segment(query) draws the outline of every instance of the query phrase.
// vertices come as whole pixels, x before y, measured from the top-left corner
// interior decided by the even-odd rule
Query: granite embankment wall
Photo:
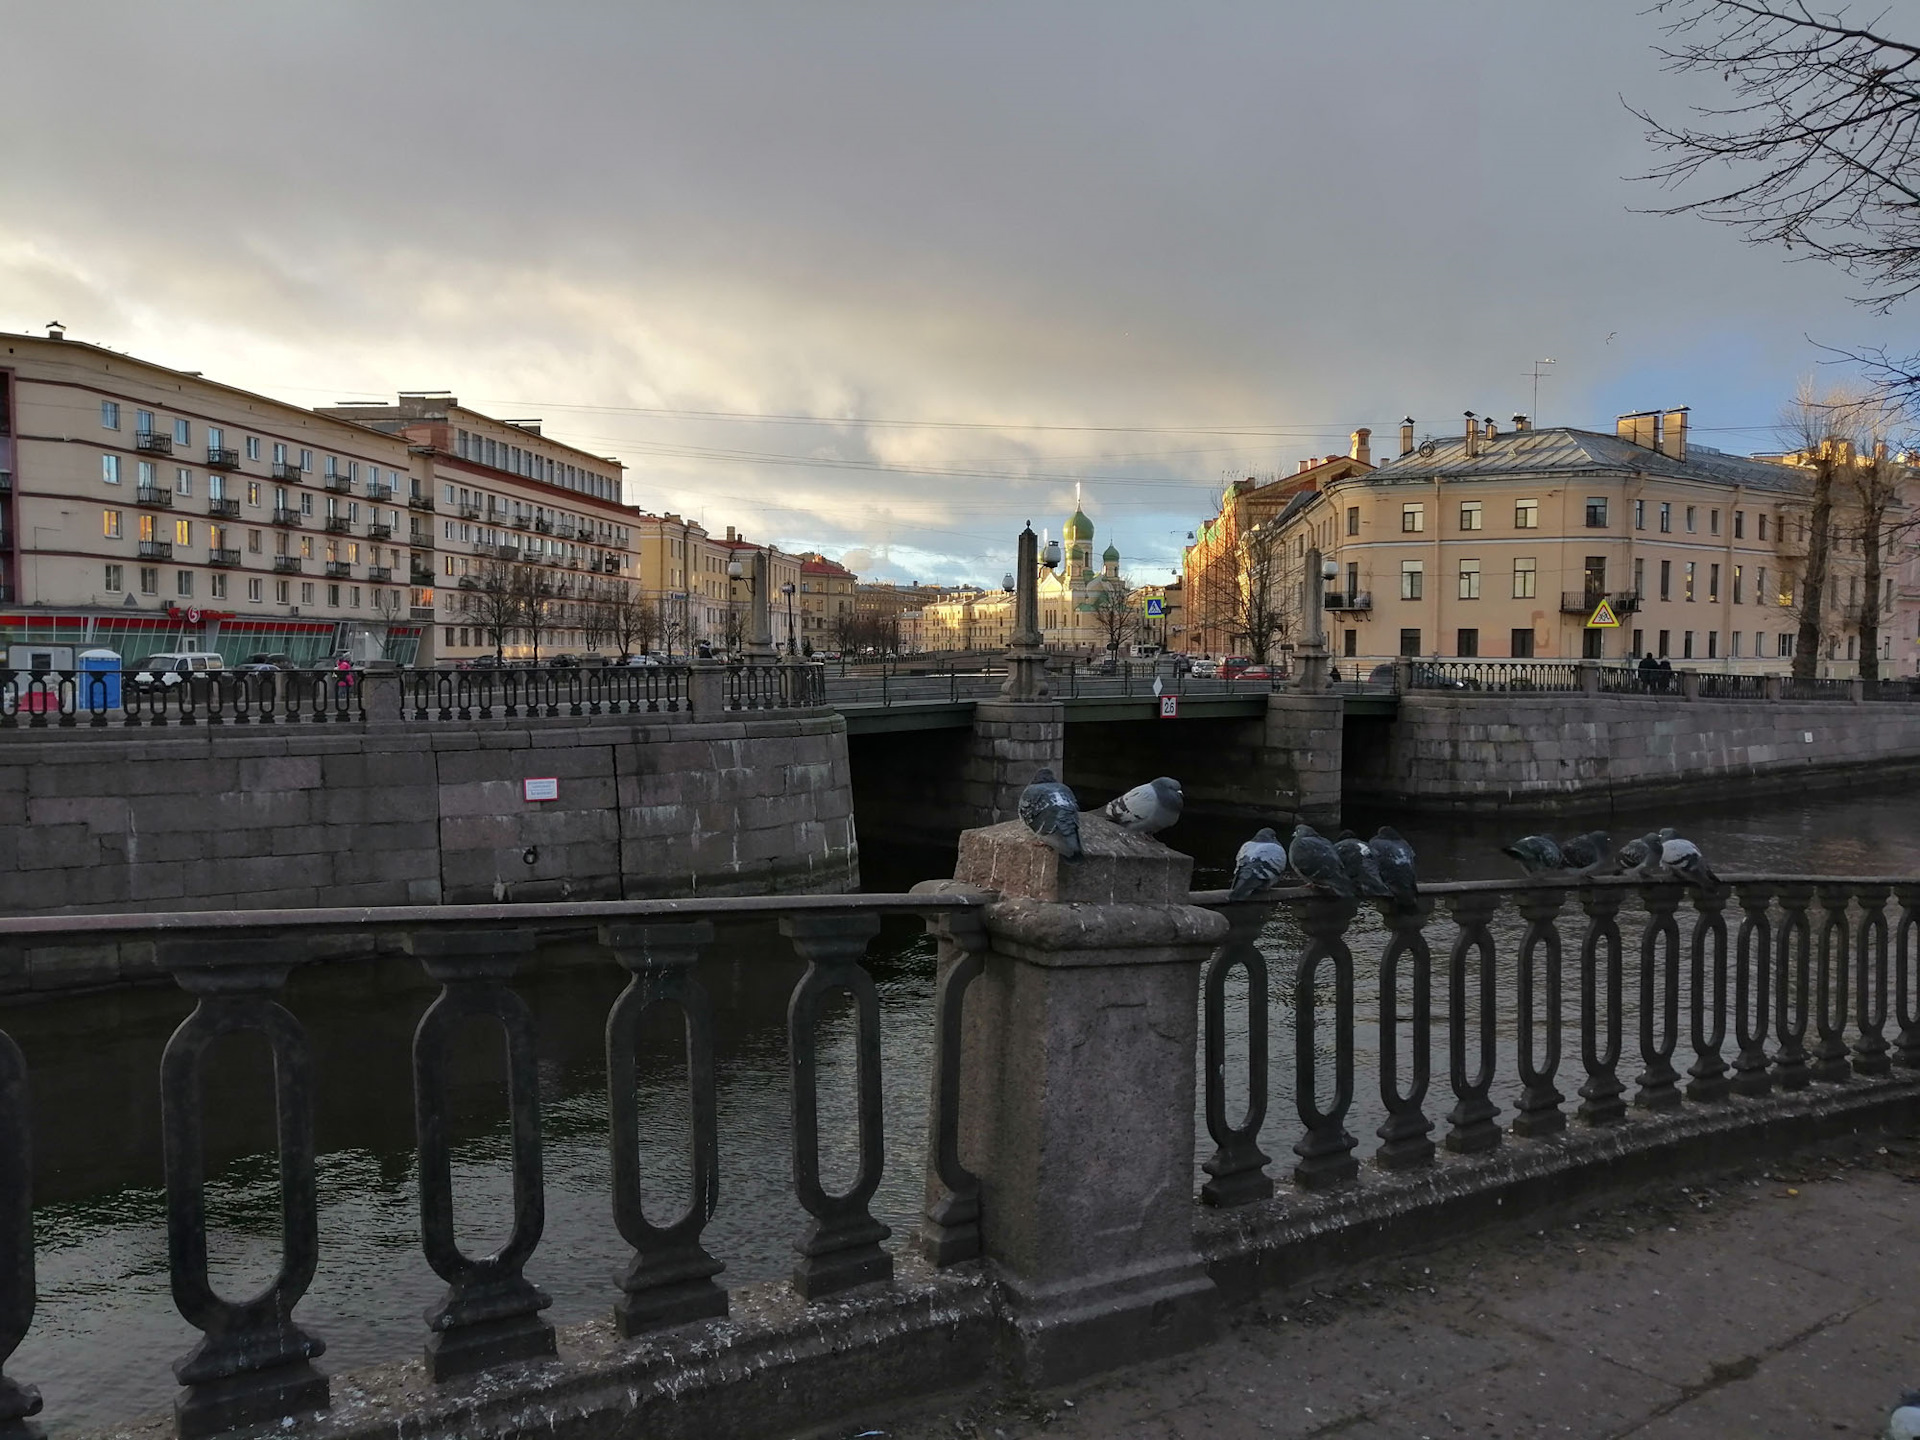
[[[18,732],[0,737],[0,914],[451,903],[848,891],[859,886],[844,720],[818,712],[688,721],[682,717],[593,717],[461,723],[281,726],[269,731]],[[553,777],[557,799],[527,800],[523,781]]]
[[[1920,705],[1904,701],[1824,702],[1678,700],[1672,697],[1594,696],[1477,696],[1415,693],[1403,696],[1396,720],[1347,722],[1344,783],[1348,799],[1436,808],[1491,809],[1514,803],[1583,805],[1617,800],[1621,803],[1804,785],[1834,785],[1920,773]]]

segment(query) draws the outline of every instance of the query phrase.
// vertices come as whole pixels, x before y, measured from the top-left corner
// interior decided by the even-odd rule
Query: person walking
[[[1650,651],[1642,655],[1637,667],[1637,677],[1643,689],[1650,693],[1657,687],[1660,666]]]

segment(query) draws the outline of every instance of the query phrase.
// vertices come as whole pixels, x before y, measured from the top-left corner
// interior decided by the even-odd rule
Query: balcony
[[[324,522],[325,532],[339,534],[352,534],[352,521],[345,515],[326,515]]]
[[[390,567],[382,566],[369,566],[367,573],[367,578],[370,583],[384,584],[392,582],[392,572]]]
[[[456,507],[461,518],[469,520],[480,520],[482,513],[480,505],[462,502]]]
[[[1352,592],[1340,591],[1328,591],[1325,595],[1325,606],[1326,610],[1351,612],[1370,611],[1373,603],[1370,591],[1357,590]]]
[[[408,540],[409,545],[416,548],[429,549],[435,548],[435,539],[429,531],[419,530],[414,530],[409,533]]]
[[[240,463],[239,451],[223,448],[207,447],[205,463],[208,469],[229,470],[237,469]]]
[[[13,489],[13,478],[12,471],[0,470],[0,494],[10,494]]]
[[[412,586],[421,587],[431,586],[436,583],[436,578],[431,569],[410,568],[407,582]]]
[[[410,606],[409,619],[416,621],[431,621],[435,619],[435,612],[432,606]]]
[[[138,546],[139,559],[171,560],[173,547],[171,542],[152,540],[141,540]]]
[[[531,515],[523,513],[513,515],[511,522],[513,528],[524,530],[529,529],[533,523]]]
[[[303,561],[300,557],[288,555],[276,555],[273,560],[273,569],[276,574],[298,574],[303,572]]]
[[[139,453],[170,457],[173,453],[173,442],[170,436],[158,432],[144,431],[136,434],[135,441],[135,448]]]
[[[236,519],[240,514],[240,503],[237,499],[213,497],[208,500],[208,514],[214,517]]]
[[[136,504],[143,506],[161,508],[173,508],[173,493],[171,489],[154,486],[143,486],[136,489]]]
[[[479,582],[473,575],[462,575],[457,578],[456,587],[462,590],[479,590]]]
[[[353,484],[349,475],[337,473],[325,475],[323,483],[327,491],[338,494],[352,494]]]
[[[369,524],[367,533],[370,538],[381,540],[391,539],[395,530],[391,523],[382,521],[376,521]]]
[[[560,538],[569,540],[577,538],[580,533],[575,525],[570,522],[563,521],[556,524],[552,533]]]
[[[350,579],[352,575],[352,567],[348,562],[328,561],[325,565],[325,576],[330,579]]]
[[[365,495],[369,500],[379,502],[386,502],[393,500],[394,492],[392,486],[382,483],[369,481],[365,488]]]
[[[303,519],[299,511],[285,507],[276,507],[272,514],[271,524],[299,528],[303,523]]]
[[[435,509],[435,504],[431,496],[421,495],[410,495],[406,503],[410,509],[432,514]]]
[[[539,534],[553,534],[554,522],[547,517],[536,517],[533,522],[533,527]]]
[[[216,567],[238,567],[241,563],[241,552],[236,548],[214,548],[209,550],[207,564]]]
[[[1562,592],[1560,613],[1590,616],[1603,600],[1607,601],[1616,616],[1634,613],[1640,609],[1642,596],[1637,592],[1607,592],[1603,590],[1584,590],[1580,592]]]
[[[487,548],[494,556],[504,561],[515,562],[519,561],[521,557],[520,546],[507,544],[498,544]]]

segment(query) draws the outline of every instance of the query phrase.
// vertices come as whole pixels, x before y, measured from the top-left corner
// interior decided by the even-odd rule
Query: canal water
[[[178,991],[155,989],[0,1008],[0,1020],[28,1054],[35,1111],[39,1311],[8,1372],[41,1387],[53,1436],[161,1409],[175,1391],[168,1367],[196,1338],[169,1301],[156,1078],[163,1044],[190,1006]],[[323,1367],[334,1371],[417,1353],[425,1335],[421,1314],[444,1290],[419,1254],[409,1036],[435,991],[408,961],[309,968],[291,981],[287,1002],[308,1029],[318,1064],[320,1267],[297,1317],[329,1345]],[[519,987],[538,1019],[547,1230],[527,1273],[553,1296],[550,1318],[563,1324],[608,1314],[626,1249],[612,1224],[608,1196],[603,1023],[625,975],[592,946],[556,947]],[[801,967],[771,924],[726,929],[700,971],[718,1009],[720,1207],[706,1238],[733,1285],[785,1276],[806,1218],[790,1196],[784,1011]],[[1904,789],[1553,821],[1557,833],[1601,823],[1623,839],[1666,822],[1682,825],[1722,871],[1920,874],[1919,792]],[[241,1037],[216,1048],[208,1084],[209,1198],[216,1288],[237,1298],[262,1286],[277,1264],[278,1206],[266,1054]],[[920,1208],[934,954],[915,921],[891,922],[869,952],[880,998],[888,1167],[874,1210],[905,1241]],[[454,1184],[459,1235],[471,1254],[503,1240],[510,1201],[499,1040],[482,1029],[456,1048]],[[685,1108],[674,1032],[661,1031],[640,1071],[650,1215],[668,1218],[684,1205]],[[1514,873],[1498,846],[1541,823],[1519,814],[1508,821],[1398,820],[1431,880],[1498,878]],[[821,1030],[821,1130],[830,1185],[853,1171],[852,1030],[839,1012]],[[1283,1177],[1295,1137],[1292,966],[1275,962],[1267,1151]],[[1382,1114],[1367,1019],[1375,1010],[1380,928],[1363,916],[1351,935],[1362,1024],[1351,1129],[1368,1155]],[[952,856],[863,837],[868,888],[897,889],[950,870]],[[1197,885],[1218,884],[1248,826],[1188,820],[1163,837],[1198,858]],[[1444,1128],[1447,988],[1435,975],[1434,1082],[1426,1110]],[[1571,1102],[1578,1082],[1577,986],[1569,963],[1561,1087]],[[1506,912],[1497,925],[1501,995],[1510,998],[1518,921]],[[1511,1001],[1502,1005],[1499,1101],[1512,1116]],[[1281,914],[1261,939],[1270,960],[1297,954],[1301,937]],[[1631,967],[1622,1077],[1638,1071]],[[1442,966],[1455,929],[1438,917],[1428,931]],[[1245,1031],[1245,992],[1232,996],[1234,1063]],[[1569,962],[1577,952],[1578,914],[1563,924]],[[1630,968],[1638,946],[1632,915],[1622,920]],[[1196,1123],[1195,1166],[1212,1148]],[[1391,815],[1352,816],[1363,833]]]

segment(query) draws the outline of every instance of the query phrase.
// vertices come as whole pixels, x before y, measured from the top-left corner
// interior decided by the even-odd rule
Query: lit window
[[[105,538],[114,539],[122,538],[122,512],[117,510],[103,510],[102,514],[103,524],[103,534]]]

